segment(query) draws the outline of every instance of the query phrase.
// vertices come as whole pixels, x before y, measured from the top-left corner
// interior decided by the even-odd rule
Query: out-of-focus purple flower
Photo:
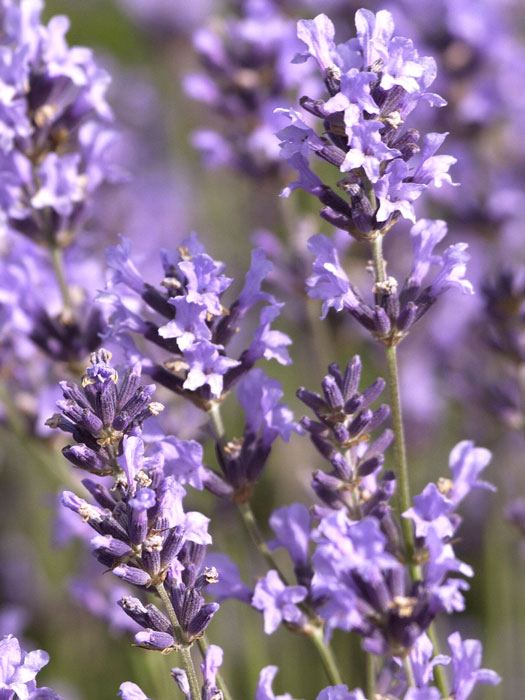
[[[256,435],[260,434],[263,447],[267,447],[279,436],[287,442],[292,432],[297,429],[291,410],[284,404],[280,402],[283,396],[282,388],[278,380],[269,378],[262,369],[257,368],[250,371],[239,385],[237,392],[238,401],[245,411],[246,428],[248,432]]]
[[[202,481],[203,473],[203,448],[199,443],[193,440],[189,441],[184,440],[180,440],[174,436],[167,436],[161,442],[159,446],[164,464],[164,472],[167,476],[171,474],[175,476],[178,482],[183,484],[188,483],[194,488],[201,490],[203,487]]]
[[[293,431],[300,431],[289,408],[279,401],[283,395],[280,383],[276,380],[269,378],[262,369],[257,368],[249,371],[239,383],[237,393],[238,399],[245,412],[245,426],[242,438],[233,439],[225,445],[217,444],[217,453],[224,478],[210,471],[205,482],[206,487],[217,495],[231,497],[237,502],[243,502],[251,498],[255,485],[259,478],[269,457],[272,445],[279,435],[286,442]]]
[[[207,649],[204,661],[201,665],[203,679],[202,700],[214,700],[214,698],[220,697],[220,692],[217,686],[217,673],[223,662],[223,651],[219,646],[211,644]]]
[[[448,665],[451,660],[447,655],[441,654],[434,655],[434,647],[427,634],[422,634],[417,640],[410,654],[410,658],[412,665],[415,681],[418,688],[422,688],[430,684],[435,676],[433,670],[436,665]]]
[[[305,599],[308,592],[304,586],[286,586],[281,580],[277,571],[271,569],[265,577],[259,580],[255,587],[251,605],[264,613],[264,630],[266,634],[272,634],[283,621],[297,627],[302,627],[306,622],[306,617],[296,605]]]
[[[188,74],[184,81],[184,88],[189,96],[205,104],[207,109],[217,113],[223,122],[220,132],[209,129],[200,129],[192,134],[191,141],[201,152],[208,167],[228,167],[257,178],[278,176],[281,166],[278,144],[273,134],[282,126],[282,115],[275,110],[285,93],[302,85],[305,77],[310,71],[308,67],[290,69],[290,61],[301,45],[295,34],[294,22],[284,13],[278,3],[273,2],[244,2],[239,5],[237,16],[215,17],[213,25],[199,29],[194,36],[193,44],[202,64],[203,72]]]
[[[322,318],[324,319],[330,307],[340,312],[343,308],[356,308],[360,303],[340,263],[336,249],[328,237],[318,234],[310,239],[308,245],[310,251],[317,256],[313,264],[314,274],[307,279],[308,294],[313,298],[323,300]]]
[[[134,683],[130,682],[125,682],[120,685],[120,687],[118,695],[124,700],[150,700],[140,688],[139,686]]]
[[[189,27],[198,26],[208,15],[212,7],[210,0],[200,0],[185,7],[181,6],[175,7],[170,0],[119,0],[119,4],[126,13],[138,23],[140,27],[144,27],[160,35],[168,37],[172,34],[182,32],[187,32]]]
[[[317,696],[316,700],[367,700],[360,689],[356,689],[350,692],[346,685],[339,685],[337,686],[331,686],[326,688]]]
[[[291,695],[287,693],[283,695],[276,696],[274,693],[272,688],[274,679],[279,670],[277,666],[267,666],[261,670],[255,695],[255,700],[294,700]]]
[[[454,676],[453,685],[451,690],[453,697],[459,700],[467,700],[476,684],[481,683],[492,685],[497,685],[501,680],[497,673],[491,670],[481,668],[482,646],[478,640],[471,639],[463,640],[457,631],[448,637],[448,642],[452,652],[452,664]]]
[[[30,652],[23,651],[17,639],[12,634],[0,638],[0,684],[2,696],[7,700],[16,696],[23,700],[39,697],[53,698],[57,700],[62,699],[48,687],[37,688],[36,677],[41,668],[49,662],[49,655],[40,649]]]
[[[415,526],[415,531],[416,537],[425,537],[430,527],[433,527],[440,537],[443,538],[453,535],[454,528],[448,516],[451,508],[451,502],[439,490],[435,484],[429,483],[420,495],[413,498],[415,505],[406,511],[403,516],[412,520]]]
[[[185,357],[189,363],[189,371],[182,387],[188,390],[193,391],[205,385],[209,385],[212,396],[218,397],[222,394],[223,388],[223,376],[229,369],[238,366],[240,362],[231,358],[225,357],[219,354],[219,349],[213,344],[201,341],[186,349],[185,353]]]
[[[309,561],[309,551],[311,520],[309,509],[303,504],[297,503],[289,506],[284,506],[274,511],[270,518],[270,525],[276,536],[268,545],[272,550],[281,547],[286,548],[296,568],[306,568]]]
[[[10,227],[46,245],[65,247],[70,244],[86,219],[90,195],[102,181],[114,179],[116,171],[105,155],[116,135],[105,126],[113,117],[104,95],[110,80],[108,74],[97,65],[90,50],[82,47],[69,47],[64,39],[70,23],[65,16],[54,16],[47,26],[40,23],[41,3],[11,3],[5,10],[0,21],[6,41],[3,51],[2,80],[4,87],[1,100],[0,121],[3,178],[0,199]]]
[[[478,479],[479,474],[483,471],[490,461],[492,456],[489,450],[475,446],[473,442],[467,440],[459,443],[454,447],[450,454],[449,465],[453,479],[453,484],[447,495],[450,500],[457,506],[473,488],[480,488],[492,491],[495,491],[495,487],[487,482]]]

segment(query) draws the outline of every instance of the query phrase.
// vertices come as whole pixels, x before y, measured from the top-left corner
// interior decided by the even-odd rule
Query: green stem
[[[208,411],[213,430],[215,434],[214,437],[217,442],[222,445],[224,442],[225,434],[225,430],[222,418],[221,411],[221,404],[214,401]]]
[[[71,316],[73,307],[69,288],[65,276],[63,261],[63,252],[61,248],[54,243],[51,247],[51,255],[53,267],[59,287],[63,304],[63,312],[65,316]]]
[[[367,697],[372,699],[375,695],[375,655],[366,652],[366,681]]]
[[[222,692],[223,696],[223,700],[232,700],[232,696],[228,688],[220,671],[217,671],[216,678],[218,686]],[[202,637],[197,640],[198,647],[204,660],[208,647],[210,646],[205,633]]]
[[[394,454],[399,482],[398,501],[398,509],[400,515],[411,507],[411,500],[405,436],[404,431],[397,359],[396,346],[386,347],[386,353],[388,369],[388,383],[390,394],[390,404],[394,434]],[[400,519],[406,547],[408,563],[413,581],[421,578],[421,567],[414,562],[414,540],[411,522],[408,518],[401,517]]]
[[[414,687],[416,686],[414,674],[412,664],[409,656],[408,655],[403,658],[403,664],[405,672],[407,682],[409,687]]]
[[[383,256],[382,247],[383,235],[379,233],[376,238],[372,242],[372,252],[375,277],[375,281],[380,284],[386,281],[386,277],[385,262]]]
[[[396,346],[387,346],[386,355],[388,371],[387,382],[390,394],[390,404],[394,435],[394,454],[399,484],[398,501],[398,507],[399,515],[410,508],[411,504],[410,485],[401,398]],[[400,517],[401,526],[407,552],[407,559],[412,581],[422,580],[421,566],[414,561],[414,538],[410,519]],[[382,235],[380,234],[372,243],[372,249],[376,282],[385,282],[385,266],[382,249]],[[448,686],[443,667],[435,666],[435,682],[443,697],[448,697]],[[433,624],[427,631],[432,642],[435,656],[439,653],[439,647]]]
[[[390,395],[390,404],[394,435],[394,453],[396,468],[396,474],[399,482],[398,501],[398,507],[399,515],[410,508],[411,502],[406,448],[397,360],[396,346],[388,346],[386,350],[386,355],[388,371],[387,381]],[[414,539],[410,520],[402,517],[400,519],[407,552],[407,557],[412,579],[416,580],[421,578],[420,568],[414,561]],[[385,280],[385,267],[382,249],[382,237],[380,233],[372,243],[372,249],[376,281],[380,283]]]
[[[271,569],[275,569],[278,573],[281,579],[286,586],[291,585],[277,563],[264,538],[260,530],[249,502],[237,504],[241,517],[247,530],[253,541]]]
[[[448,682],[445,671],[444,666],[438,664],[433,667],[434,681],[443,698],[449,698]],[[428,628],[427,633],[429,638],[433,646],[435,656],[439,653],[439,641],[438,641],[435,627],[436,623],[435,622]]]
[[[201,700],[201,689],[197,677],[191,655],[190,647],[184,644],[182,637],[182,630],[176,614],[168,594],[163,584],[160,584],[155,587],[160,597],[167,612],[175,632],[176,641],[181,645],[179,649],[182,659],[183,666],[188,679],[190,690],[191,700]]]
[[[313,633],[310,637],[319,655],[329,682],[333,685],[342,685],[343,681],[337,665],[337,662],[330,646],[325,643],[323,637],[323,631],[321,627],[316,627]]]

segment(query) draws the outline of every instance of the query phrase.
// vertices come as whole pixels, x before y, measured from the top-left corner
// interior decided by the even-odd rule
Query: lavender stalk
[[[323,640],[323,628],[319,624],[319,619],[307,606],[301,605],[301,609],[307,614],[310,623],[307,628],[307,635],[314,645],[319,655],[329,681],[335,685],[341,684],[342,680],[332,648]],[[269,568],[277,572],[281,580],[286,586],[291,586],[273,556],[258,525],[249,500],[237,502],[237,507],[247,531],[260,552],[268,564]],[[220,409],[220,404],[213,401],[209,414],[216,440],[220,443],[224,441],[225,431]]]
[[[183,663],[184,669],[188,678],[191,696],[191,700],[201,700],[201,692],[191,654],[190,648],[183,644],[180,645],[179,650]],[[180,637],[181,632],[181,628],[176,614],[170,599],[165,589],[164,584],[160,584],[155,587],[160,597],[167,612],[176,634]]]

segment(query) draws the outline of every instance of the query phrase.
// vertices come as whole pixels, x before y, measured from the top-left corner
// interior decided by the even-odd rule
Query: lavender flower
[[[315,472],[312,485],[318,496],[331,508],[348,507],[353,510],[358,509],[369,497],[370,489],[375,490],[374,476],[381,468],[384,460],[383,453],[392,441],[393,433],[388,429],[374,443],[368,444],[370,432],[377,428],[388,418],[390,408],[384,404],[373,412],[369,407],[379,397],[385,386],[384,380],[379,379],[363,392],[358,391],[361,371],[361,359],[357,355],[348,362],[344,374],[335,363],[329,366],[329,373],[322,381],[323,397],[302,387],[296,392],[299,399],[315,412],[316,421],[303,417],[302,425],[310,435],[311,441],[322,456],[330,462],[332,469],[329,474],[319,471]]]
[[[208,410],[214,399],[219,399],[262,357],[287,364],[291,361],[285,347],[291,342],[286,335],[269,328],[279,313],[279,306],[272,296],[261,290],[261,286],[271,267],[262,251],[254,251],[251,265],[244,288],[228,310],[222,305],[221,297],[232,281],[222,274],[224,266],[207,255],[196,235],[192,233],[173,254],[164,251],[162,255],[165,274],[162,292],[145,282],[130,258],[130,243],[123,238],[120,245],[108,248],[107,259],[113,273],[112,286],[122,283],[139,295],[148,306],[163,317],[162,321],[145,319],[131,311],[119,297],[104,295],[102,300],[110,303],[113,308],[107,337],[127,344],[129,355],[139,359],[140,355],[128,335],[130,331],[142,334],[149,340],[172,354],[172,358],[162,366],[142,359],[144,370],[168,388],[189,398],[201,408]],[[226,347],[233,337],[246,313],[259,301],[268,302],[261,312],[260,326],[256,329],[252,343],[237,359],[226,356]]]
[[[452,652],[452,662],[454,674],[454,680],[452,690],[453,696],[459,700],[466,700],[470,695],[474,687],[478,683],[483,683],[491,685],[497,685],[501,680],[497,673],[491,670],[480,668],[482,647],[480,642],[474,639],[462,640],[459,633],[456,632],[448,637],[448,642]]]
[[[65,16],[55,16],[46,27],[40,23],[40,5],[9,3],[3,14],[2,80],[6,87],[3,93],[1,114],[2,132],[2,167],[5,175],[0,196],[10,227],[48,245],[67,246],[85,219],[87,201],[90,194],[103,180],[116,174],[104,156],[111,136],[106,124],[113,117],[104,97],[109,81],[109,75],[95,64],[91,50],[80,47],[69,48],[64,38],[70,24]],[[97,147],[103,140],[105,149]]]
[[[124,700],[150,700],[139,687],[135,683],[129,682],[125,682],[120,685],[120,689],[118,695]]]
[[[274,666],[267,666],[261,670],[255,695],[255,700],[295,700],[287,693],[283,695],[276,696],[272,690],[273,681],[278,671],[278,667]]]
[[[224,444],[217,444],[217,456],[225,479],[213,472],[208,472],[206,487],[220,496],[230,494],[234,501],[240,503],[250,500],[255,485],[261,475],[270,454],[273,443],[279,437],[288,442],[292,432],[301,430],[294,421],[293,415],[289,408],[279,401],[283,395],[280,383],[276,380],[269,378],[262,369],[257,368],[248,372],[240,382],[237,391],[238,400],[245,413],[245,426],[242,438],[235,438]],[[226,485],[233,489],[232,494]]]
[[[410,229],[414,247],[414,261],[411,272],[398,293],[398,281],[390,275],[385,281],[377,281],[373,288],[375,305],[368,304],[351,283],[342,267],[334,244],[325,236],[318,234],[310,239],[309,248],[317,256],[313,265],[313,273],[306,281],[309,296],[323,301],[323,319],[330,307],[340,311],[345,309],[382,343],[388,346],[398,344],[407,334],[415,322],[421,318],[447,289],[454,288],[468,294],[475,293],[472,284],[465,278],[466,264],[470,257],[466,250],[468,246],[464,243],[450,245],[441,256],[433,253],[434,246],[447,234],[445,222],[422,219]],[[432,264],[441,268],[430,283],[424,281]]]
[[[334,26],[326,15],[318,15],[314,20],[301,20],[298,25],[298,35],[308,49],[296,57],[297,63],[313,57],[319,65],[330,98],[325,101],[302,97],[301,106],[312,115],[323,120],[325,137],[320,137],[291,110],[288,115],[298,127],[293,132],[288,128],[280,132],[282,155],[300,173],[300,178],[293,188],[299,186],[318,197],[324,206],[320,216],[359,239],[374,239],[379,231],[386,232],[401,215],[415,222],[413,203],[430,185],[439,187],[445,182],[451,182],[448,170],[456,158],[434,155],[445,135],[431,134],[424,138],[420,161],[413,169],[409,165],[411,158],[419,149],[417,145],[420,135],[416,130],[403,128],[407,117],[422,101],[434,106],[443,106],[446,102],[437,95],[427,92],[437,73],[433,58],[420,56],[409,39],[393,36],[394,26],[392,15],[386,11],[374,13],[361,9],[355,15],[357,38],[336,46]],[[309,170],[309,151],[350,175],[337,183],[341,190],[349,195],[349,201],[337,194]],[[289,188],[283,191],[282,196],[289,196]]]
[[[227,167],[243,172],[254,178],[278,176],[281,166],[278,145],[273,134],[283,125],[283,118],[274,111],[285,93],[301,84],[308,70],[290,69],[290,61],[300,45],[295,35],[293,23],[273,0],[263,2],[245,2],[240,4],[240,16],[220,20],[216,17],[214,28],[201,28],[194,35],[193,44],[205,72],[187,74],[184,83],[186,93],[222,117],[224,123],[221,132],[201,128],[192,134],[192,143],[201,152],[205,165],[210,168]]]
[[[0,667],[0,687],[2,696],[7,700],[17,697],[21,699],[40,698],[52,698],[58,700],[62,698],[48,687],[37,687],[35,678],[40,669],[49,662],[49,655],[41,650],[26,652],[22,650],[18,641],[14,636],[8,635],[0,638],[0,656],[2,660]]]
[[[252,600],[252,606],[264,613],[264,631],[268,634],[272,634],[283,620],[293,627],[301,628],[305,626],[306,618],[296,604],[304,600],[307,594],[307,589],[302,586],[286,586],[282,581],[277,571],[271,569],[264,578],[257,582]]]
[[[117,371],[109,365],[111,354],[104,349],[91,355],[91,364],[82,380],[82,390],[72,382],[61,382],[64,399],[57,404],[61,410],[61,414],[55,414],[46,424],[72,434],[77,444],[64,448],[63,454],[75,467],[86,470],[98,475],[117,473],[120,469],[114,459],[123,453],[123,438],[140,428],[145,419],[160,412],[163,408],[162,404],[150,401],[155,390],[155,384],[144,387],[139,386],[141,371],[140,365],[136,365],[128,369],[123,380],[117,389]]]

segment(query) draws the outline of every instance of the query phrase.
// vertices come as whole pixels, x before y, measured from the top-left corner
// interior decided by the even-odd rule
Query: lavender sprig
[[[168,614],[168,618],[154,605],[143,605],[140,599],[127,596],[118,601],[123,610],[144,629],[135,635],[135,644],[147,649],[166,652],[176,649],[181,653],[188,678],[192,700],[198,700],[200,693],[189,648],[199,639],[219,607],[217,603],[206,603],[202,595],[206,587],[218,579],[217,570],[203,567],[206,545],[212,541],[207,532],[208,519],[198,513],[185,514],[182,506],[185,490],[173,474],[166,473],[162,451],[147,457],[140,431],[143,421],[157,411],[151,399],[155,386],[139,387],[140,367],[129,368],[118,388],[117,371],[108,364],[112,354],[103,350],[93,355],[91,365],[82,379],[82,389],[71,383],[64,383],[63,389],[66,400],[58,403],[63,412],[52,419],[53,425],[71,433],[77,444],[64,449],[65,455],[75,466],[99,476],[111,475],[115,480],[111,490],[88,478],[82,482],[96,503],[90,503],[70,492],[63,492],[62,505],[79,515],[97,534],[91,541],[92,552],[96,559],[120,579],[142,590],[156,589]],[[182,442],[177,446],[183,451]]]

